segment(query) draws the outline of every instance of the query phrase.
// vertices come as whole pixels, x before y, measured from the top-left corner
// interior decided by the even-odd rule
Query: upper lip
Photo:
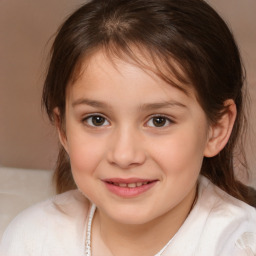
[[[123,178],[106,178],[108,179],[103,179],[102,181],[110,183],[121,183],[126,184],[135,183],[152,182],[157,180],[155,179],[150,179],[134,178],[125,178],[127,179]]]

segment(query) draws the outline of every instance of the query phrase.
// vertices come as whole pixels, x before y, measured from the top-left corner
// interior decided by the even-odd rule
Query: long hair
[[[42,100],[51,121],[55,119],[53,110],[57,107],[60,113],[60,124],[65,122],[65,97],[67,85],[75,80],[82,62],[89,56],[99,50],[105,51],[110,57],[115,56],[123,59],[127,57],[131,58],[143,68],[147,68],[134,49],[146,54],[151,60],[154,65],[154,72],[173,86],[179,86],[172,81],[170,74],[174,76],[185,85],[193,85],[198,101],[207,116],[209,123],[213,124],[217,122],[225,111],[224,102],[228,99],[233,99],[237,108],[237,116],[230,139],[225,147],[217,156],[210,158],[204,158],[201,173],[222,189],[234,197],[252,204],[252,199],[249,195],[248,188],[236,179],[234,173],[234,155],[245,121],[244,108],[243,110],[244,73],[238,48],[231,32],[220,16],[206,3],[202,0],[92,0],[85,4],[70,16],[59,29],[51,51],[51,58],[44,86]],[[55,173],[57,191],[62,192],[75,187],[74,181],[71,174],[71,169],[68,157],[61,145]],[[246,170],[246,161],[242,154],[242,160]]]

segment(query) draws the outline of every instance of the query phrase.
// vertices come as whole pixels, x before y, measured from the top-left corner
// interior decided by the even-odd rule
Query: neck
[[[177,232],[185,220],[189,213],[195,200],[196,192],[196,186],[194,191],[177,206],[166,213],[147,223],[136,225],[125,224],[117,222],[106,215],[99,210],[96,211],[94,222],[102,241],[110,251],[112,255],[120,255],[124,256],[137,255],[143,256],[154,255],[160,251]]]

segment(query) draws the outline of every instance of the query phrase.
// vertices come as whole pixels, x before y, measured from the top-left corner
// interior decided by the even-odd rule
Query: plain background
[[[55,131],[41,110],[41,93],[48,53],[55,31],[68,14],[81,5],[85,1],[71,0],[0,0],[0,166],[34,169],[54,169],[58,145]],[[244,64],[247,70],[248,88],[251,100],[249,122],[252,128],[249,134],[249,139],[246,145],[247,154],[252,174],[253,185],[256,186],[256,141],[255,137],[256,123],[256,76],[255,72],[256,62],[256,31],[255,27],[256,21],[256,0],[207,0],[221,15],[231,28],[236,38],[243,57]]]

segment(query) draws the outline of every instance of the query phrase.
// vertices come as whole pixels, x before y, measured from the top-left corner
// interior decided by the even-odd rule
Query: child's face
[[[62,142],[69,154],[74,178],[81,191],[98,206],[99,211],[114,220],[122,223],[135,224],[140,224],[148,222],[164,214],[180,213],[190,206],[194,198],[197,180],[208,141],[208,126],[205,114],[192,92],[187,95],[180,90],[168,84],[152,73],[147,73],[138,67],[120,60],[115,60],[115,65],[99,52],[93,56],[87,64],[78,80],[67,89],[65,130],[67,138],[62,138]]]

